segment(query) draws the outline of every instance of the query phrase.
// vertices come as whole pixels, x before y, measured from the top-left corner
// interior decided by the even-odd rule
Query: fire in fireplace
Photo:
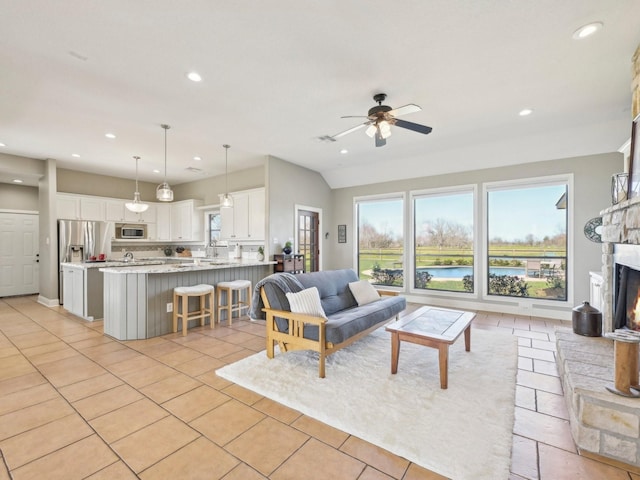
[[[640,330],[640,270],[621,264],[616,264],[616,290],[614,320],[614,328],[628,328],[634,330]]]

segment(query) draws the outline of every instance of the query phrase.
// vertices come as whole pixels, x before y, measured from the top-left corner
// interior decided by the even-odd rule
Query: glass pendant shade
[[[156,187],[156,197],[158,201],[167,202],[173,201],[173,192],[167,181],[167,131],[170,127],[169,125],[163,124],[160,126],[165,130],[164,139],[164,153],[165,167],[164,182]]]
[[[222,145],[225,149],[225,193],[223,196],[221,206],[223,208],[233,208],[233,198],[229,195],[228,190],[228,150],[231,146],[227,144]]]
[[[138,190],[138,161],[140,157],[134,155],[134,159],[136,160],[136,190],[134,194],[134,198],[133,202],[129,202],[125,203],[125,207],[130,211],[137,213],[141,213],[145,211],[149,208],[149,205],[141,202],[140,198],[140,194]]]
[[[229,208],[233,207],[233,201],[232,197],[228,194],[225,194],[222,199],[221,207],[224,208]]]
[[[161,184],[156,188],[156,197],[158,201],[162,201],[169,202],[173,201],[173,192],[167,182],[165,182]]]

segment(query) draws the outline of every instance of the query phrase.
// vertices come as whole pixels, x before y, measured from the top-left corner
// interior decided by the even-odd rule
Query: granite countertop
[[[193,261],[193,263],[167,264],[157,262],[135,265],[131,262],[127,264],[111,266],[105,265],[99,271],[110,273],[120,273],[129,274],[133,273],[140,274],[156,274],[184,272],[231,268],[271,265],[277,263],[273,261],[264,261],[244,259],[226,260],[217,259],[213,260],[200,259],[199,264]]]
[[[135,260],[127,262],[111,260],[103,261],[94,261],[78,263],[64,262],[60,266],[81,269],[101,268],[120,267],[142,266],[151,265],[164,265],[166,261],[146,259],[144,260]]]

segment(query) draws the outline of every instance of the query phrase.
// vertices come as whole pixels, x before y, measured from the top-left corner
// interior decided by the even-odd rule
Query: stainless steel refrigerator
[[[61,263],[80,263],[85,262],[92,257],[98,257],[101,253],[108,254],[107,248],[110,248],[110,243],[107,238],[108,233],[107,222],[68,220],[58,220],[58,256],[59,278],[59,303],[63,304],[63,275]]]

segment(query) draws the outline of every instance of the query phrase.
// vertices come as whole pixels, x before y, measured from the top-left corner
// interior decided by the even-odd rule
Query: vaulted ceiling
[[[229,171],[261,165],[268,154],[320,172],[332,188],[412,177],[615,151],[630,137],[631,58],[640,41],[640,0],[567,0],[409,0],[398,2],[375,0],[245,0],[241,1],[95,0],[0,0],[0,131],[1,153],[38,158],[54,158],[59,167],[128,178],[135,176],[134,154],[140,156],[140,180],[160,183],[164,175],[164,132],[159,125],[167,123],[167,175],[170,183],[181,183],[225,173],[224,144],[229,144]],[[429,136],[394,127],[386,146],[377,148],[362,128],[333,142],[321,140],[367,120],[340,116],[365,115],[379,91],[388,94],[385,104],[395,108],[413,102],[423,109],[402,118],[434,128]],[[573,31],[590,22],[601,22],[604,28],[589,38],[573,40]],[[195,83],[185,76],[195,70],[203,79]],[[530,116],[518,116],[524,108],[534,109]],[[13,173],[0,168],[0,181]]]

